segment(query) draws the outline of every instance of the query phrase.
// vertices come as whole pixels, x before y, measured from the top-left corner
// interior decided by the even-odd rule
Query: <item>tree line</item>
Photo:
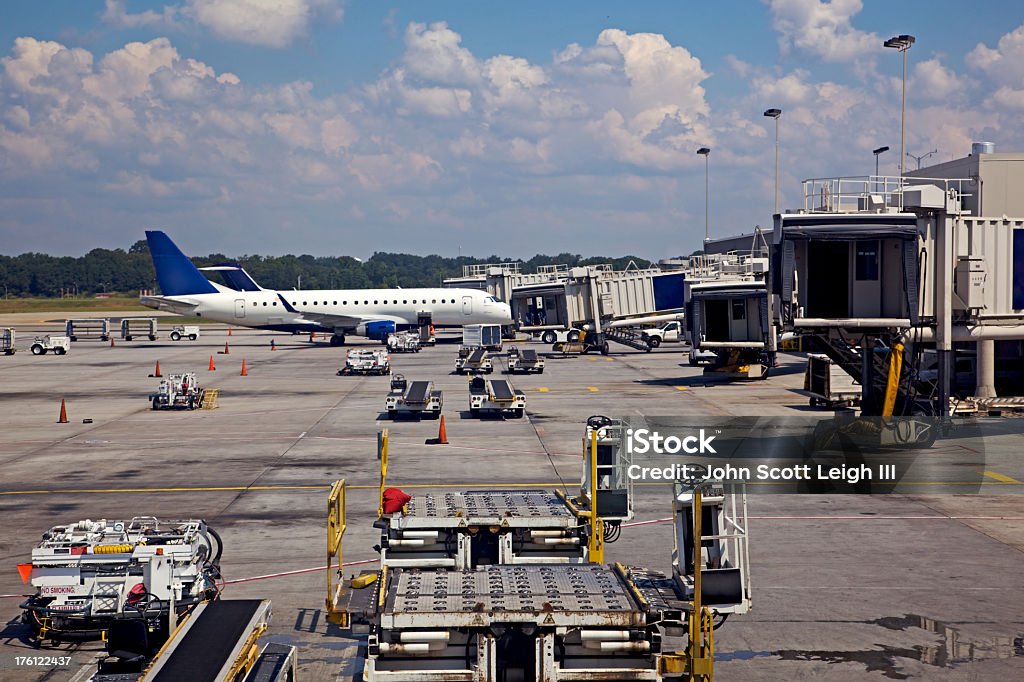
[[[537,255],[527,260],[507,261],[495,255],[485,258],[428,256],[383,252],[377,252],[364,263],[350,257],[316,257],[309,255],[260,256],[256,255],[232,258],[219,254],[191,258],[198,267],[237,262],[263,287],[273,289],[336,289],[351,288],[428,287],[439,286],[443,279],[461,275],[465,265],[505,262],[518,262],[523,272],[536,272],[540,266],[563,264],[570,266],[609,263],[616,269],[625,269],[631,261],[641,268],[651,266],[650,261],[635,257],[584,257],[578,254]],[[95,249],[80,257],[57,257],[39,253],[27,253],[16,256],[0,256],[0,295],[12,297],[54,297],[71,292],[86,296],[102,293],[117,293],[135,295],[142,289],[159,290],[147,243],[140,239],[128,249]],[[216,273],[205,273],[216,281]]]

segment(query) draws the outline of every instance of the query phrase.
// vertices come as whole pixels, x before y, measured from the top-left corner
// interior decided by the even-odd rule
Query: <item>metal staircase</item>
[[[652,350],[648,343],[643,339],[642,333],[639,329],[630,327],[620,327],[616,328],[609,328],[604,331],[604,336],[606,340],[611,341],[639,350],[649,352]]]

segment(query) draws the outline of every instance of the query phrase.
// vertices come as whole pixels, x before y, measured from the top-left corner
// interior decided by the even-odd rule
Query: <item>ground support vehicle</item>
[[[136,335],[146,335],[150,341],[155,341],[157,337],[158,326],[156,318],[125,318],[121,320],[121,326],[120,331],[122,339],[126,341],[132,341]]]
[[[588,427],[583,459],[590,490],[576,498],[560,491],[524,490],[467,491],[409,497],[401,508],[385,511],[383,491],[377,527],[381,529],[381,570],[354,577],[347,593],[332,591],[329,566],[328,620],[368,630],[364,676],[365,682],[439,682],[443,681],[490,682],[523,678],[541,681],[711,679],[713,618],[746,611],[751,603],[746,568],[746,504],[742,489],[710,483],[673,491],[675,538],[672,575],[617,563],[604,566],[605,543],[616,540],[618,527],[610,528],[587,500],[599,499],[598,480],[615,481],[597,468],[599,461],[622,462],[607,451],[625,451],[615,421],[604,418]],[[344,526],[344,481],[335,482],[328,503],[328,562],[339,556]],[[387,464],[388,436],[385,430],[379,444],[383,490]],[[689,638],[686,651],[672,651],[664,644],[666,636]]]
[[[338,375],[387,375],[391,373],[390,357],[386,350],[380,349],[358,349],[354,348],[347,351],[345,366],[339,370]]]
[[[419,335],[413,332],[404,332],[402,333],[395,333],[389,334],[386,340],[386,345],[389,352],[402,353],[412,352],[417,354],[421,349],[421,347]]]
[[[685,342],[685,337],[682,323],[679,320],[667,322],[659,327],[641,330],[641,338],[652,348],[656,348],[665,343],[672,343]]]
[[[14,328],[5,328],[0,331],[0,353],[7,355],[12,355],[16,353],[16,334]]]
[[[102,318],[84,318],[82,319],[67,319],[65,325],[65,335],[69,337],[72,342],[76,342],[82,338],[96,338],[101,341],[110,341],[110,323],[108,319]]]
[[[507,414],[515,418],[521,418],[525,415],[526,397],[523,391],[514,388],[508,380],[498,379],[486,379],[478,376],[472,378],[469,383],[469,407],[471,415],[475,417],[485,413],[497,413],[503,415]]]
[[[45,335],[45,336],[35,338],[30,348],[32,355],[43,355],[51,351],[55,354],[60,355],[66,354],[70,349],[70,345],[71,339],[66,336]]]
[[[432,381],[416,381],[408,382],[403,375],[393,375],[391,382],[391,387],[386,399],[386,409],[390,418],[395,419],[402,415],[418,416],[436,419],[440,417],[443,405],[443,394],[441,390],[434,390]]]
[[[541,374],[544,370],[545,362],[543,357],[539,356],[535,349],[524,349],[520,350],[517,346],[513,346],[509,349],[508,356],[508,372],[513,374],[518,373],[522,373],[526,374],[533,373]]]
[[[493,372],[493,363],[486,349],[477,347],[461,346],[455,364],[455,373],[460,374],[489,374]]]
[[[502,348],[502,332],[501,325],[495,324],[473,324],[463,326],[463,336],[462,345],[470,347],[477,347],[492,351],[499,352]]]
[[[170,339],[174,341],[179,341],[184,338],[194,341],[198,339],[200,335],[200,329],[198,325],[178,325],[173,327],[169,335]]]
[[[219,535],[202,520],[159,520],[153,517],[136,517],[128,520],[86,520],[50,528],[32,551],[30,563],[18,565],[24,579],[35,589],[35,594],[22,603],[23,621],[30,626],[36,641],[98,640],[115,622],[128,620],[155,626],[159,621],[180,616],[204,600],[218,594],[219,565],[222,549]]]
[[[152,410],[169,409],[184,409],[195,410],[201,405],[204,391],[198,384],[195,373],[191,372],[176,374],[170,374],[162,380],[156,392],[149,394],[148,398],[152,405]]]

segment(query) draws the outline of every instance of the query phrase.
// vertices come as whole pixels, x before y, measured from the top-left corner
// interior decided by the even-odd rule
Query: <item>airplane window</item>
[[[408,302],[408,300],[403,300],[403,302],[402,300],[403,304],[407,304]]]
[[[267,306],[267,302],[263,302],[262,306],[263,305],[265,307]]]
[[[275,300],[272,304],[273,306],[277,306],[277,302]]]
[[[337,306],[338,304],[338,302],[337,301],[333,301],[333,305]]]
[[[376,300],[373,301],[374,305],[377,305],[378,303],[378,301]]]
[[[347,305],[347,301],[342,301],[342,305]]]
[[[369,303],[369,301],[365,300],[364,301],[364,305],[368,305]]]
[[[416,304],[417,302],[417,300],[415,299],[413,299],[413,304]]]
[[[305,301],[303,301],[303,305],[307,305],[307,302]]]
[[[254,306],[258,305],[256,304],[258,303],[254,301],[252,304]]]

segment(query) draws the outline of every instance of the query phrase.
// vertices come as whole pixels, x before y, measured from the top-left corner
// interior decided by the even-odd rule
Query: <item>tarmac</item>
[[[224,538],[225,597],[272,599],[274,618],[268,639],[299,647],[300,681],[360,680],[360,639],[348,637],[325,621],[326,498],[332,480],[347,480],[346,576],[373,565],[378,486],[377,431],[386,427],[391,434],[389,486],[422,489],[579,485],[583,424],[589,415],[779,416],[817,414],[802,392],[804,357],[782,354],[779,368],[765,381],[707,382],[676,343],[645,353],[614,346],[612,354],[548,359],[544,374],[510,378],[528,396],[526,419],[470,419],[465,377],[451,374],[458,344],[453,335],[417,354],[393,354],[393,369],[411,380],[432,379],[444,392],[448,446],[424,444],[437,435],[437,421],[389,421],[383,409],[388,377],[337,377],[345,351],[304,337],[207,326],[197,342],[145,341],[78,341],[67,356],[32,356],[27,350],[33,334],[57,330],[56,324],[18,319],[19,353],[0,358],[0,530],[0,680],[67,680],[92,662],[102,647],[97,643],[38,650],[31,647],[17,607],[25,590],[13,565],[26,560],[43,531],[56,524],[87,518],[197,517],[206,519]],[[1020,435],[1009,434],[992,442],[981,495],[749,495],[752,613],[733,617],[715,634],[716,676],[721,680],[1017,679],[1024,668],[1024,470]],[[204,386],[221,389],[218,410],[153,412],[146,397],[160,381],[149,377],[159,359],[163,373],[195,370]],[[671,565],[672,525],[664,522],[630,527],[606,551],[606,559],[668,571]],[[668,486],[638,486],[636,522],[665,519],[671,512]],[[71,655],[71,664],[57,667],[18,665],[16,656]],[[66,400],[70,424],[56,424],[61,399]],[[503,376],[504,358],[497,359],[495,377]],[[217,370],[206,370],[212,354]],[[243,358],[249,375],[239,376]]]

